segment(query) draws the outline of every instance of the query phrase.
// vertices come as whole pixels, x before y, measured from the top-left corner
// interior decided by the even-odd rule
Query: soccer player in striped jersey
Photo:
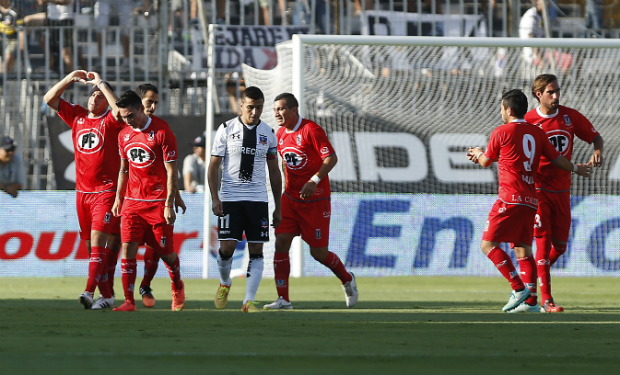
[[[482,237],[481,248],[483,252],[495,265],[500,272],[508,281],[513,289],[507,303],[502,310],[506,312],[539,312],[539,305],[529,305],[525,302],[532,294],[528,286],[536,282],[536,264],[532,255],[533,228],[538,201],[535,185],[539,163],[542,155],[559,168],[589,177],[592,169],[587,165],[574,165],[559,153],[548,140],[546,134],[540,128],[528,123],[523,119],[528,107],[527,98],[521,90],[512,90],[503,94],[501,104],[501,114],[504,124],[499,126],[491,133],[485,152],[480,147],[470,148],[466,157],[486,168],[490,166],[494,161],[498,161],[498,175],[499,185],[498,198],[489,214]],[[499,247],[502,242],[510,243],[518,258],[520,272],[517,272],[508,254]]]
[[[157,242],[155,249],[167,266],[172,283],[172,299],[171,310],[176,311],[183,310],[185,305],[184,283],[181,279],[179,259],[173,248],[173,227],[176,217],[174,209],[174,202],[178,188],[177,150],[176,139],[166,122],[156,117],[148,117],[144,112],[141,99],[135,92],[130,90],[124,93],[116,103],[121,117],[128,126],[119,133],[118,144],[121,156],[121,163],[116,197],[112,211],[117,216],[121,216],[122,257],[121,264],[125,302],[113,311],[135,311],[134,287],[136,276],[136,255],[140,244],[151,231]]]
[[[113,307],[114,297],[107,281],[107,261],[109,253],[117,253],[120,246],[120,231],[118,219],[113,216],[111,211],[116,190],[120,162],[117,143],[118,134],[126,125],[117,119],[116,114],[108,109],[109,104],[103,91],[112,92],[108,84],[98,79],[91,89],[88,101],[88,109],[68,102],[60,97],[73,82],[85,83],[96,76],[81,69],[70,73],[45,94],[44,99],[48,106],[57,111],[58,116],[71,127],[75,152],[77,213],[80,227],[80,237],[85,241],[90,254],[88,277],[85,290],[79,297],[80,304],[86,309],[93,308],[93,294],[98,284],[102,297],[95,304],[94,308]]]
[[[288,283],[290,271],[289,251],[293,238],[299,235],[310,247],[310,252],[313,258],[330,269],[342,282],[347,307],[353,307],[358,299],[358,291],[354,274],[347,271],[338,256],[328,249],[331,208],[331,193],[328,174],[337,163],[337,156],[323,129],[313,121],[301,117],[298,112],[299,103],[291,93],[282,93],[275,98],[273,106],[276,121],[280,127],[277,132],[278,144],[278,151],[282,158],[286,184],[282,200],[282,223],[276,230],[276,251],[274,257],[274,265],[276,288],[279,296],[276,301],[263,307],[267,310],[278,309],[293,309],[289,297],[289,288]]]
[[[220,283],[215,298],[215,308],[225,309],[232,281],[230,275],[234,251],[244,232],[248,243],[249,257],[246,278],[246,292],[242,308],[242,312],[249,313],[261,312],[255,305],[255,296],[261,280],[264,267],[263,244],[269,241],[269,211],[266,184],[266,165],[269,172],[269,179],[275,204],[272,225],[277,228],[281,220],[280,202],[282,181],[277,158],[277,142],[274,130],[260,119],[264,103],[264,95],[258,87],[247,87],[241,95],[241,115],[222,124],[218,129],[213,143],[207,177],[212,200],[212,209],[214,214],[219,217],[218,236],[220,247],[217,258],[217,262],[220,275]],[[220,164],[222,165],[221,190],[218,195],[219,175]]]
[[[570,203],[571,173],[557,168],[546,158],[542,156],[538,171],[539,177],[536,182],[539,203],[534,231],[537,248],[536,253],[537,268],[541,293],[541,302],[542,312],[552,313],[563,312],[563,307],[556,305],[551,294],[551,285],[550,268],[567,249],[571,222],[571,207]],[[575,136],[584,141],[593,145],[594,152],[590,159],[589,164],[595,167],[600,167],[603,159],[602,155],[604,143],[603,139],[588,119],[576,110],[560,105],[560,87],[556,76],[551,74],[541,74],[532,83],[532,94],[539,102],[539,106],[526,114],[525,120],[540,127],[545,133],[558,152],[569,160],[571,159]],[[532,289],[536,292],[536,284]]]

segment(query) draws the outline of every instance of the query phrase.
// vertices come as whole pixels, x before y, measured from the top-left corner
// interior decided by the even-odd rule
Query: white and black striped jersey
[[[277,141],[275,133],[271,127],[261,120],[257,126],[249,126],[244,124],[239,116],[222,124],[217,130],[212,148],[211,155],[223,157],[223,168],[220,200],[225,201],[254,201],[267,202],[268,198],[266,186],[266,160],[277,158]]]

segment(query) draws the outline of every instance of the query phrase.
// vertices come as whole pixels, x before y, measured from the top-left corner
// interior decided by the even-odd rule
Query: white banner
[[[332,219],[330,233],[330,250],[338,254],[347,267],[360,276],[438,275],[449,276],[496,276],[497,270],[478,248],[489,210],[496,198],[490,195],[371,194],[334,193],[332,199]],[[88,266],[88,254],[84,245],[79,239],[74,192],[24,191],[15,199],[5,194],[0,194],[2,228],[0,232],[0,276],[45,277],[86,276]],[[573,224],[567,252],[554,267],[554,276],[620,276],[620,196],[589,196],[585,197],[573,197]],[[188,212],[179,216],[175,228],[174,247],[180,257],[183,278],[201,278],[203,265],[202,230],[203,194],[184,194]],[[312,259],[304,244],[303,274],[307,276],[332,276],[331,271]],[[265,278],[273,277],[273,230],[270,234],[272,242],[265,246]],[[243,275],[248,252],[237,251],[233,265],[235,275]],[[208,274],[211,279],[219,277],[215,262],[217,241],[210,245]],[[158,277],[168,277],[164,266],[159,268]],[[139,263],[139,277],[144,273]],[[242,243],[239,250],[246,246]]]

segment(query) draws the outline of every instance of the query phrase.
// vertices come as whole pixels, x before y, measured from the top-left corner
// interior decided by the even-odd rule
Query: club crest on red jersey
[[[77,120],[77,124],[81,125],[84,124],[85,120],[84,118],[80,118]]]
[[[566,113],[564,116],[565,124],[568,126],[572,126],[572,123],[570,118]]]
[[[166,237],[161,237],[160,242],[160,246],[164,248],[166,247],[166,243],[167,243]]]
[[[549,140],[560,154],[566,156],[568,152],[572,151],[572,139],[571,135],[568,131],[560,129],[556,129],[548,132],[547,133]]]
[[[155,162],[156,156],[152,149],[146,145],[142,143],[132,143],[124,147],[127,159],[129,160],[132,166],[139,168],[144,168],[149,166]]]
[[[99,129],[93,129],[85,129],[78,132],[76,138],[76,147],[79,152],[86,154],[90,154],[98,152],[103,147],[104,139],[103,135]]]
[[[320,239],[322,238],[322,234],[321,229],[316,229],[315,234],[315,239]]]
[[[107,212],[104,217],[104,223],[106,224],[110,223],[111,219],[111,215],[112,216],[110,212]]]
[[[124,141],[128,141],[130,137],[130,136],[129,132],[128,134],[125,134],[124,137]]]
[[[155,135],[154,131],[151,131],[149,134],[148,138],[151,142],[154,138],[154,134]]]
[[[296,148],[291,147],[287,147],[280,152],[288,168],[295,170],[303,168],[307,163],[308,160],[307,155]]]

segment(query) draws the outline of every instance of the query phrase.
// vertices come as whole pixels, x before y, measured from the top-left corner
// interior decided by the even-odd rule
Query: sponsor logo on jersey
[[[125,134],[124,137],[124,141],[128,141],[130,137],[130,134]]]
[[[283,143],[283,139],[280,139],[279,141],[279,145],[282,145]]]
[[[566,113],[564,116],[565,124],[568,126],[572,126],[572,123],[570,118]]]
[[[295,170],[303,168],[307,163],[308,160],[307,155],[296,148],[290,147],[282,149],[281,154],[289,169]]]
[[[267,136],[260,134],[259,137],[259,143],[263,145],[267,145],[268,141],[268,140]]]
[[[93,129],[85,129],[78,132],[76,138],[76,145],[79,152],[86,154],[92,154],[97,152],[102,149],[104,141],[103,135],[99,129],[91,128]]]
[[[329,218],[331,214],[330,211],[324,211],[323,213],[323,217],[325,218]]]
[[[506,211],[506,207],[500,207],[498,210],[499,213],[502,213]],[[513,200],[515,200],[514,195],[513,196]],[[520,201],[520,198],[519,199]]]
[[[262,219],[261,222],[261,227],[264,229],[268,228],[269,223],[268,220],[269,219]]]
[[[170,158],[172,158],[176,156],[176,151],[171,151],[167,153],[167,157]]]
[[[560,129],[556,129],[548,132],[547,133],[549,140],[561,155],[566,156],[572,149],[572,137],[569,131]]]
[[[298,134],[296,138],[296,142],[298,146],[301,146],[302,142],[301,143],[302,139],[301,134]]]
[[[167,240],[165,236],[163,237],[161,237],[160,242],[160,246],[164,248],[166,247]]]
[[[328,154],[329,152],[329,151],[328,147],[323,147],[320,149],[320,153],[323,155]]]
[[[286,285],[286,281],[282,279],[276,279],[276,284],[279,286],[284,286]]]
[[[109,212],[107,212],[104,217],[104,223],[106,224],[110,223],[111,219],[111,213]]]
[[[485,232],[488,231],[490,223],[488,220],[487,220],[485,224],[484,229]]]
[[[595,133],[597,132],[595,128],[593,127],[592,126],[591,130],[594,134]]]
[[[84,124],[85,120],[84,118],[80,118],[77,120],[77,124],[81,125]]]
[[[228,137],[233,140],[238,139],[238,140],[241,139],[241,135],[239,134],[232,134]]]
[[[156,158],[156,156],[152,149],[145,144],[136,142],[125,146],[126,157],[130,162],[132,166],[139,168],[144,168],[149,166],[153,164]]]
[[[322,237],[321,229],[316,229],[315,234],[315,239],[321,239]]]

